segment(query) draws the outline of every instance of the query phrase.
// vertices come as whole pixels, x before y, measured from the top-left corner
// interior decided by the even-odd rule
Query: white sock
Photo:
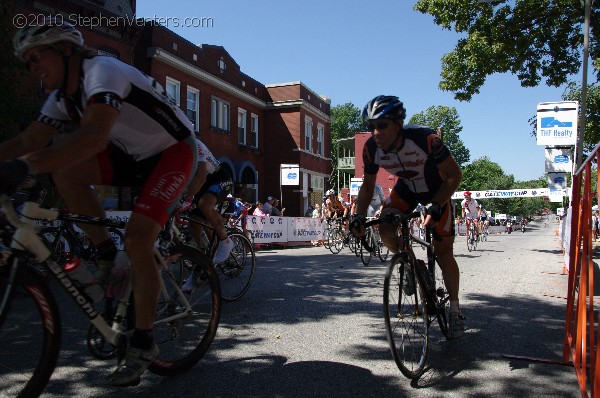
[[[459,302],[458,300],[456,301],[450,301],[450,312],[453,313],[460,313],[459,306]]]

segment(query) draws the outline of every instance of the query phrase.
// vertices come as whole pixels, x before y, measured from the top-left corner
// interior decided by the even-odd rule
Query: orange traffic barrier
[[[570,358],[575,369],[582,397],[600,398],[600,354],[596,337],[599,331],[595,315],[594,294],[593,232],[591,208],[593,204],[592,200],[600,185],[600,177],[596,177],[594,184],[596,189],[592,189],[593,176],[591,166],[594,161],[598,161],[600,157],[600,143],[573,176],[571,211],[571,216],[568,270],[568,286],[567,305],[563,351],[563,362],[568,363]]]

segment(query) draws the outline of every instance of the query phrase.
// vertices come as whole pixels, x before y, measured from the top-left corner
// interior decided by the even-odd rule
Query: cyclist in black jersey
[[[356,200],[357,215],[352,224],[353,233],[358,236],[364,235],[364,223],[367,210],[373,194],[377,173],[381,166],[398,177],[397,181],[381,212],[381,218],[390,213],[410,212],[420,203],[429,203],[424,223],[424,227],[432,227],[440,239],[433,242],[438,260],[450,298],[450,338],[460,337],[464,331],[464,318],[460,313],[458,296],[459,290],[459,269],[453,253],[453,246],[455,234],[454,221],[454,213],[451,197],[458,187],[462,176],[460,168],[436,132],[428,127],[404,124],[406,112],[402,102],[396,96],[379,96],[368,102],[362,113],[363,119],[369,123],[369,130],[372,134],[363,147],[364,179]],[[398,252],[395,227],[384,223],[379,226],[382,240],[392,253]]]
[[[162,227],[176,207],[196,167],[197,150],[191,122],[157,82],[135,68],[112,57],[100,56],[85,46],[82,33],[60,18],[49,17],[18,30],[12,42],[16,56],[25,63],[30,74],[40,79],[49,95],[37,118],[17,136],[0,144],[0,186],[0,193],[13,193],[29,174],[50,173],[70,211],[90,216],[105,217],[105,212],[90,185],[141,186],[142,190],[126,228],[125,245],[130,260],[135,308],[135,330],[128,350],[110,379],[111,384],[119,386],[138,385],[142,374],[158,354],[159,350],[154,340],[152,331],[161,280],[153,256],[154,244]],[[96,277],[104,286],[108,281],[116,252],[107,229],[82,227],[100,252]],[[50,145],[54,137],[69,122],[76,126],[60,142]]]

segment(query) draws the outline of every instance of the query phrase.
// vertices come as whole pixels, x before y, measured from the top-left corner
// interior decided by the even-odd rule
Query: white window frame
[[[186,114],[190,120],[194,125],[195,130],[199,132],[199,90],[194,88],[190,86],[187,86],[186,105]],[[191,93],[195,95],[195,102],[194,109],[190,109],[189,93]],[[190,119],[188,112],[192,110],[195,114],[194,120]]]
[[[256,148],[258,148],[258,144],[259,124],[259,116],[255,114],[251,114],[250,133],[249,139],[250,138],[249,146]]]
[[[212,127],[226,131],[230,130],[229,118],[230,110],[230,104],[217,97],[213,96],[211,98],[211,125]]]
[[[247,141],[247,114],[246,110],[242,108],[238,108],[238,139],[237,137],[238,144],[242,145],[246,145]]]
[[[305,150],[309,152],[312,152],[312,131],[313,123],[311,118],[307,116],[305,118],[305,135],[304,133],[305,143],[304,141]]]
[[[324,125],[318,122],[317,127],[317,153],[322,156],[324,156]]]
[[[165,91],[175,102],[176,106],[180,106],[180,89],[181,83],[177,80],[174,79],[167,76],[166,78]]]

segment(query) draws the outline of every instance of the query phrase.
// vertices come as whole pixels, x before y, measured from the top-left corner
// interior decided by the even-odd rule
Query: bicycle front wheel
[[[20,277],[19,282],[12,288],[8,287],[8,273],[0,270],[0,390],[4,396],[19,397],[36,397],[40,395],[46,386],[54,370],[59,353],[61,336],[61,323],[57,304],[48,287],[34,275],[24,274]]]
[[[161,270],[162,282],[161,294],[158,303],[156,319],[154,325],[154,339],[160,350],[158,358],[150,365],[149,370],[154,373],[161,375],[168,376],[179,374],[187,370],[197,363],[208,350],[215,336],[219,323],[221,308],[221,296],[218,277],[209,259],[196,249],[188,246],[176,246],[170,250],[170,254],[164,259],[168,267]],[[184,295],[179,286],[189,276],[193,277],[193,287],[189,293]]]
[[[240,233],[230,233],[229,238],[234,242],[234,246],[227,260],[214,266],[218,275],[220,283],[222,299],[229,302],[239,299],[247,292],[252,282],[256,266],[256,260],[254,250],[250,242],[247,237]]]
[[[373,255],[373,253],[367,250],[362,243],[361,241],[360,243],[360,252],[361,262],[362,262],[364,266],[368,266],[370,262]],[[368,229],[366,233],[365,239],[368,245],[370,245],[372,250],[375,250],[375,244],[373,238],[373,233]]]
[[[338,254],[342,249],[344,245],[344,233],[340,229],[334,228],[330,233],[328,238],[329,242],[329,250],[334,254]]]
[[[384,282],[384,318],[387,337],[393,357],[399,369],[407,378],[414,379],[422,375],[424,371],[428,353],[429,335],[429,326],[427,308],[425,304],[424,290],[418,278],[416,278],[409,261],[400,259],[396,256],[387,269]]]

